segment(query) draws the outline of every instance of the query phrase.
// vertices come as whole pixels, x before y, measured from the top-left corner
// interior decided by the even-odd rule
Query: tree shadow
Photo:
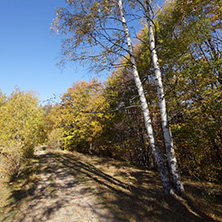
[[[13,191],[10,198],[14,200],[9,207],[13,209],[21,204],[25,199],[29,205],[30,210],[34,209],[37,213],[40,210],[41,214],[35,215],[28,221],[44,221],[49,219],[52,215],[71,201],[72,197],[64,196],[66,198],[57,200],[57,195],[55,191],[59,188],[65,192],[75,188],[80,184],[85,184],[86,188],[80,192],[96,197],[98,205],[103,206],[110,211],[113,216],[112,220],[109,216],[97,214],[108,220],[106,221],[139,221],[143,222],[152,221],[209,221],[214,221],[213,219],[196,209],[191,200],[186,199],[188,206],[176,198],[164,196],[162,189],[161,182],[157,173],[152,172],[139,169],[133,170],[123,162],[119,162],[121,165],[115,164],[113,160],[109,161],[104,159],[92,162],[89,161],[85,162],[73,154],[58,152],[53,152],[41,156],[41,165],[39,166],[37,174],[45,174],[45,181],[40,180],[27,189],[28,183],[21,189]],[[118,169],[114,176],[109,175],[106,170],[101,169],[104,163],[107,167],[117,165]],[[24,221],[26,216],[25,212],[13,221]],[[43,198],[45,200],[49,199],[53,200],[49,206],[42,202]],[[63,185],[55,183],[55,174],[57,179],[64,180]],[[96,211],[96,206],[87,205]],[[70,177],[69,181],[64,179]],[[127,168],[126,172],[123,168]],[[7,220],[7,216],[3,220]],[[97,166],[100,165],[100,170]]]
[[[124,173],[121,169],[124,165],[124,162],[120,162],[121,165],[117,165],[120,172],[113,177],[88,162],[82,162],[74,156],[70,156],[70,154],[53,154],[53,158],[60,162],[60,167],[68,168],[73,176],[77,177],[79,181],[87,184],[90,180],[99,185],[99,188],[95,189],[90,189],[90,192],[97,196],[98,200],[113,213],[115,221],[130,221],[132,218],[136,221],[148,221],[152,220],[157,221],[211,221],[215,221],[204,213],[199,211],[192,206],[192,210],[189,209],[175,198],[171,197],[165,197],[162,192],[161,182],[156,173],[150,174],[143,170],[133,171],[130,173],[125,173],[125,176],[128,175],[133,179],[133,184],[116,178],[121,178]],[[109,165],[115,165],[111,160]],[[106,165],[107,167],[109,164],[106,160]]]

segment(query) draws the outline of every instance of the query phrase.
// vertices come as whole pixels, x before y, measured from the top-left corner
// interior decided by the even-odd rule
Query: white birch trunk
[[[166,194],[170,194],[173,192],[171,188],[171,183],[167,168],[163,159],[163,157],[156,140],[153,128],[149,111],[143,88],[138,72],[133,48],[128,28],[123,11],[122,0],[118,0],[118,4],[120,12],[121,19],[127,42],[129,51],[130,53],[130,60],[132,65],[132,69],[135,82],[138,92],[141,103],[141,107],[143,112],[146,129],[147,131],[150,144],[154,156],[161,176],[161,178],[163,185],[164,191]]]
[[[162,80],[161,73],[158,61],[158,59],[155,46],[155,39],[154,35],[152,22],[150,18],[151,13],[150,12],[150,0],[148,0],[148,6],[146,0],[144,2],[148,25],[149,44],[150,44],[151,55],[154,67],[155,73],[155,78],[158,96],[159,104],[161,115],[161,120],[162,128],[164,136],[165,145],[167,156],[172,178],[173,184],[175,188],[178,193],[183,193],[184,189],[183,184],[181,180],[181,177],[176,158],[175,153],[173,146],[173,142],[170,128],[168,120],[167,110],[166,105],[164,91]]]

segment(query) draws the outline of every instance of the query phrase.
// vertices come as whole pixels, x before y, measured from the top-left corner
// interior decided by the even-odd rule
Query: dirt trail
[[[0,188],[4,188],[0,194],[2,195],[4,202],[0,200],[0,222],[63,222],[67,221],[72,222],[161,222],[169,221],[198,222],[211,222],[222,221],[222,208],[221,201],[207,202],[205,197],[200,193],[205,192],[199,182],[187,181],[185,185],[187,193],[184,197],[172,197],[164,196],[162,190],[162,185],[158,173],[135,167],[123,161],[119,161],[109,158],[86,155],[75,152],[49,151],[39,151],[29,164],[26,176],[24,171],[21,179],[18,178],[12,185],[0,183]],[[215,195],[221,195],[221,186],[215,186]]]
[[[41,151],[36,154],[40,157],[40,163],[39,167],[41,170],[39,174],[39,180],[32,189],[32,194],[26,202],[25,206],[21,210],[21,214],[24,215],[19,221],[28,222],[39,222],[43,221],[58,222],[68,221],[72,222],[93,221],[100,222],[105,221],[109,222],[114,221],[111,214],[100,204],[98,204],[96,198],[89,192],[87,192],[87,187],[83,184],[78,181],[74,176],[69,173],[69,169],[64,167],[58,166],[58,162],[54,161],[48,154],[43,151]]]

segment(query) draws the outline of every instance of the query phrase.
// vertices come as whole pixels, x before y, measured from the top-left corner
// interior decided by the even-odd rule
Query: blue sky
[[[39,93],[39,100],[44,101],[51,98],[55,95],[58,97],[62,95],[71,86],[74,81],[80,80],[84,80],[88,81],[92,76],[85,67],[85,69],[81,66],[75,66],[69,69],[61,70],[56,66],[57,61],[56,58],[59,55],[61,42],[60,37],[50,32],[50,25],[55,15],[55,8],[64,6],[66,0],[9,0],[0,0],[0,88],[4,94],[10,95],[16,85],[21,90],[32,90]]]
[[[12,0],[8,1],[0,0],[0,89],[9,96],[16,85],[22,90],[29,90],[38,91],[40,100],[45,100],[51,98],[54,94],[58,96],[65,92],[71,86],[74,81],[81,80],[89,80],[90,77],[87,69],[85,69],[81,66],[70,69],[66,69],[61,72],[56,65],[57,60],[55,59],[59,54],[61,42],[60,41],[60,37],[50,31],[50,24],[55,16],[55,8],[65,5],[63,0]]]

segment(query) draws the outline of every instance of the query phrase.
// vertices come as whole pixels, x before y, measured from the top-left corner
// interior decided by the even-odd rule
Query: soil
[[[20,215],[25,215],[21,217],[20,216],[19,221],[28,222],[39,222],[43,221],[54,222],[64,222],[62,221],[77,222],[87,221],[98,222],[106,221],[108,222],[115,221],[110,212],[101,205],[97,203],[97,200],[93,194],[87,191],[87,187],[85,184],[81,183],[71,174],[69,169],[64,167],[63,168],[59,167],[58,163],[54,161],[45,151],[40,151],[36,154],[40,159],[39,168],[42,169],[39,174],[39,180],[35,184],[29,191],[31,195],[26,200],[25,204],[20,211]]]
[[[163,193],[162,185],[159,176],[158,172],[151,171],[139,168],[123,161],[119,161],[114,159],[81,154],[77,152],[69,152],[44,150],[46,151],[38,151],[32,161],[26,173],[24,171],[13,183],[3,182],[0,177],[0,222],[61,222],[65,221],[74,222],[159,222],[172,221],[185,222],[222,221],[221,185],[215,185],[211,188],[212,196],[210,200],[206,199],[205,189],[200,182],[185,180],[185,185],[186,195],[182,197],[166,197]]]

